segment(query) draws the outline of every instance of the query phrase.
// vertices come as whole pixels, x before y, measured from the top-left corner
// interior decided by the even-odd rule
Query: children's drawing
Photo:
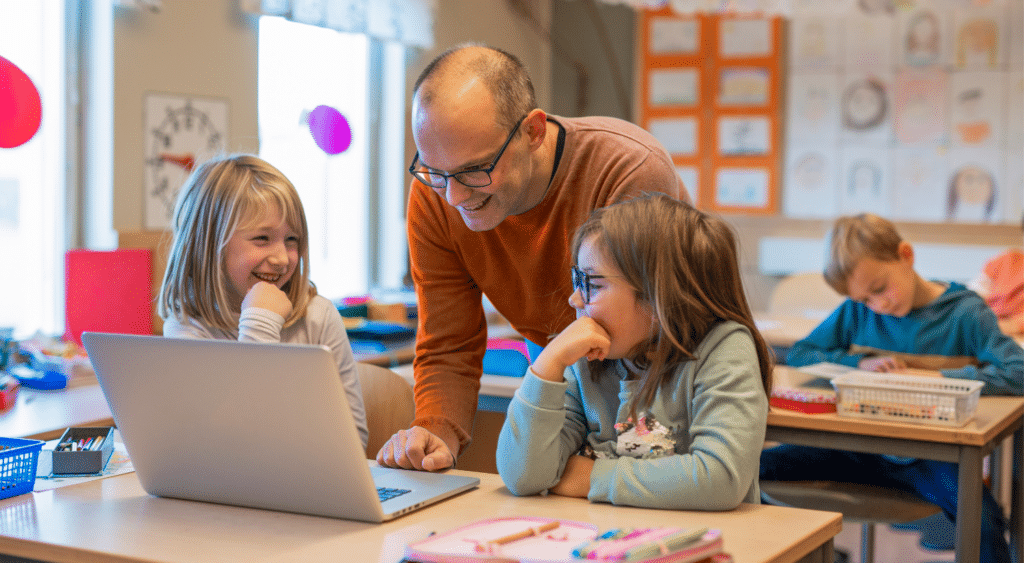
[[[794,17],[790,20],[789,28],[790,32],[790,66],[795,69],[810,70],[834,70],[838,65],[839,41],[840,33],[839,20],[834,17],[819,15],[814,16]]]
[[[662,144],[670,154],[687,156],[696,154],[698,139],[698,126],[696,117],[680,117],[675,118],[651,119],[648,124],[648,129]]]
[[[948,189],[946,213],[947,219],[959,222],[990,222],[994,219],[997,194],[996,182],[992,172],[975,163],[967,163],[954,170],[950,178]]]
[[[940,222],[945,221],[945,182],[948,175],[948,170],[942,145],[934,144],[929,146],[913,147],[897,147],[894,151],[892,161],[892,219],[909,221]]]
[[[877,128],[882,124],[888,113],[887,95],[885,85],[880,81],[871,77],[867,77],[851,82],[844,90],[841,104],[842,112],[842,119],[844,128],[853,131],[865,131]]]
[[[902,42],[904,63],[910,66],[930,66],[939,63],[941,59],[942,31],[942,25],[939,17],[936,12],[929,10],[923,10],[912,14],[907,21]]]
[[[939,71],[915,71],[907,70],[896,75],[894,90],[894,124],[896,137],[900,142],[910,144],[942,142],[946,128],[946,105],[945,95],[948,89],[946,73]]]
[[[896,42],[894,36],[895,18],[889,15],[879,16],[870,16],[855,12],[847,15],[843,22],[844,38],[843,43],[845,64],[847,69],[867,71],[872,71],[883,68],[887,69],[893,66],[893,56]]]
[[[766,117],[721,117],[718,121],[718,136],[719,154],[728,156],[749,155],[762,155],[767,154],[771,151],[770,120]]]
[[[992,70],[999,68],[1000,62],[1000,27],[997,15],[977,15],[972,11],[961,13],[956,25],[954,35],[954,66],[959,69]]]
[[[699,196],[700,192],[699,179],[699,172],[697,168],[692,166],[676,166],[677,173],[682,180],[685,188],[691,200],[695,205],[699,204]]]
[[[725,207],[743,207],[762,208],[767,206],[769,202],[769,194],[768,173],[765,169],[747,168],[720,168],[716,174],[716,188],[715,195],[717,205]]]
[[[689,18],[685,19],[679,18],[658,17],[652,20],[650,30],[650,53],[659,55],[672,54],[689,54],[694,53],[698,50],[699,42],[699,27],[696,19]]]
[[[843,165],[840,180],[840,211],[844,214],[871,212],[885,216],[889,215],[888,167],[887,150],[882,148],[860,147],[844,147],[842,151]]]
[[[1002,140],[1003,122],[1005,118],[1003,107],[1004,82],[1002,73],[992,72],[963,72],[953,74],[950,95],[951,137],[954,143],[961,146],[995,146]]]
[[[679,69],[670,69],[652,70],[649,74],[649,103],[653,106],[676,105],[696,105],[698,97],[699,77],[697,68],[681,68]]]
[[[812,145],[789,146],[783,196],[783,208],[787,216],[798,218],[830,218],[835,216],[837,211],[837,200],[835,184],[835,170],[836,163],[833,157],[835,153]]]
[[[767,68],[751,67],[734,67],[722,69],[719,73],[719,83],[718,104],[725,106],[765,106],[768,102],[770,82],[770,73]]]
[[[737,57],[762,57],[771,55],[773,51],[771,21],[766,19],[736,19],[728,18],[720,20],[719,29],[719,55],[724,58]]]
[[[835,139],[839,131],[839,81],[835,74],[795,74],[790,76],[786,110],[787,126],[787,136],[790,140],[804,141],[813,140],[822,141]]]

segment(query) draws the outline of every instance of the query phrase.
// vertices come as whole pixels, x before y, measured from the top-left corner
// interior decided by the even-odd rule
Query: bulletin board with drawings
[[[639,120],[667,149],[692,198],[700,207],[717,211],[753,214],[775,214],[780,204],[781,132],[781,94],[783,86],[782,49],[782,24],[779,18],[744,17],[712,14],[678,15],[667,7],[657,11],[644,11],[638,19]]]
[[[1020,0],[991,0],[984,2],[839,0],[833,3],[796,2],[787,22],[787,71],[783,211],[787,217],[814,219],[863,212],[874,212],[900,222],[1020,224],[1024,186],[1024,7]]]

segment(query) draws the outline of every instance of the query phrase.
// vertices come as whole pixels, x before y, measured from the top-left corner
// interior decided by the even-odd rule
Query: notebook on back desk
[[[82,339],[143,489],[153,495],[374,522],[384,521],[477,486],[480,480],[472,477],[383,468],[367,460],[331,353],[324,347],[287,344],[256,344],[219,340],[195,340],[121,334],[85,332]],[[381,491],[398,495],[381,502]]]

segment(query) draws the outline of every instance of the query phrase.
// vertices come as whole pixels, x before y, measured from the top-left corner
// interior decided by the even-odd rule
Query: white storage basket
[[[831,380],[837,391],[837,415],[903,422],[950,426],[962,426],[973,417],[984,382],[961,379],[854,371]]]

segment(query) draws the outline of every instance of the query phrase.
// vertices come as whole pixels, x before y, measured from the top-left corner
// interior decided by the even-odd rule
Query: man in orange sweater
[[[662,192],[684,200],[689,198],[668,154],[652,135],[629,122],[607,117],[567,118],[551,116],[536,107],[532,83],[520,60],[506,52],[478,45],[460,45],[440,55],[426,67],[415,84],[411,121],[418,152],[409,169],[412,174],[407,220],[412,277],[416,287],[419,319],[414,363],[416,416],[410,429],[397,432],[376,456],[382,465],[438,471],[453,465],[460,451],[468,445],[476,411],[487,331],[482,301],[483,294],[520,334],[540,347],[576,318],[567,301],[572,291],[569,243],[576,228],[597,208],[646,192]]]

